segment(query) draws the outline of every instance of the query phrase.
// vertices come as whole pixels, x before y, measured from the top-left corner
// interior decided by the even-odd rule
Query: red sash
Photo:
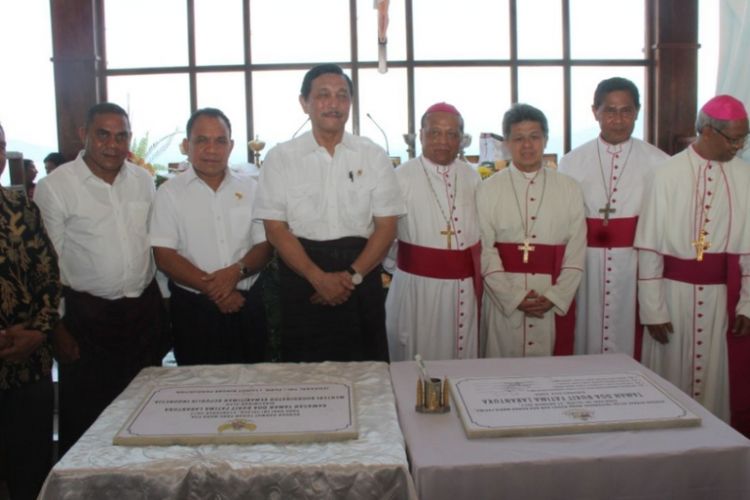
[[[727,309],[728,321],[727,344],[729,368],[731,425],[746,436],[750,438],[750,336],[738,337],[732,333],[736,316],[736,308],[740,294],[742,273],[739,261],[739,255],[723,253],[705,253],[703,261],[699,262],[694,259],[680,259],[675,257],[664,255],[664,266],[663,277],[671,280],[698,285],[727,285]]]
[[[403,271],[420,276],[441,279],[462,279],[470,277],[473,279],[474,289],[477,299],[481,300],[483,289],[481,275],[481,264],[480,260],[481,248],[479,241],[471,247],[463,250],[457,250],[439,249],[415,245],[399,240],[398,242],[397,267]]]
[[[607,226],[603,225],[603,219],[591,218],[586,218],[587,230],[587,241],[588,247],[597,248],[613,248],[632,247],[634,241],[638,217],[633,217],[609,219]]]
[[[505,271],[516,273],[535,273],[551,275],[553,284],[555,284],[560,274],[566,246],[558,245],[534,244],[534,251],[529,252],[529,258],[527,263],[523,263],[523,252],[518,249],[520,243],[497,243],[493,246],[497,249]],[[575,300],[573,300],[568,309],[568,313],[563,316],[555,314],[555,343],[553,351],[553,355],[572,355],[575,333]]]

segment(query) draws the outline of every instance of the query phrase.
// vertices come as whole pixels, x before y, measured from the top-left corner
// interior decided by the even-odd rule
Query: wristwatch
[[[250,276],[251,274],[250,269],[246,266],[242,260],[241,260],[236,263],[239,265],[240,277],[240,279],[244,279]]]
[[[356,286],[362,283],[363,279],[363,276],[352,267],[350,265],[347,269],[347,272],[351,275],[352,283]]]

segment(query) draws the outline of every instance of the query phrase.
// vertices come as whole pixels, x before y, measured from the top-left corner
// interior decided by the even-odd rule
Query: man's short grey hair
[[[729,122],[725,120],[719,120],[709,116],[704,111],[699,111],[696,121],[695,126],[696,131],[699,135],[705,127],[710,127],[720,131],[725,129],[728,125]]]

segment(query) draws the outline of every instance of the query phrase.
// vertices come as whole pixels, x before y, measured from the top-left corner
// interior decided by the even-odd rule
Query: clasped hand
[[[310,298],[310,303],[321,305],[337,306],[342,304],[348,300],[352,293],[355,287],[352,281],[351,275],[346,271],[330,272],[323,273],[322,277],[312,284],[316,291]]]
[[[544,296],[539,294],[533,290],[529,291],[524,299],[518,307],[519,310],[523,312],[528,316],[538,318],[542,318],[546,312],[550,310],[554,305],[551,301]]]
[[[0,359],[17,363],[25,360],[43,343],[45,336],[41,331],[28,329],[23,324],[17,324],[4,329],[0,330]]]

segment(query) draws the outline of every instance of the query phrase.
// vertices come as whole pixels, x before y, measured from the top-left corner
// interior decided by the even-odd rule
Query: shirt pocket
[[[138,201],[133,201],[127,203],[127,220],[126,224],[129,230],[132,234],[136,234],[145,238],[147,231],[148,218],[150,206],[150,202]]]
[[[229,214],[230,229],[232,242],[237,246],[236,248],[244,252],[250,248],[251,244],[252,212],[250,206],[243,206],[230,209]]]
[[[363,226],[368,226],[372,221],[372,204],[374,184],[360,179],[353,182],[345,183],[340,195],[340,213],[344,221],[346,221],[350,227]]]
[[[320,218],[321,212],[320,202],[322,186],[318,183],[304,183],[290,187],[288,192],[287,217],[290,227],[294,227],[296,224],[314,221]]]

